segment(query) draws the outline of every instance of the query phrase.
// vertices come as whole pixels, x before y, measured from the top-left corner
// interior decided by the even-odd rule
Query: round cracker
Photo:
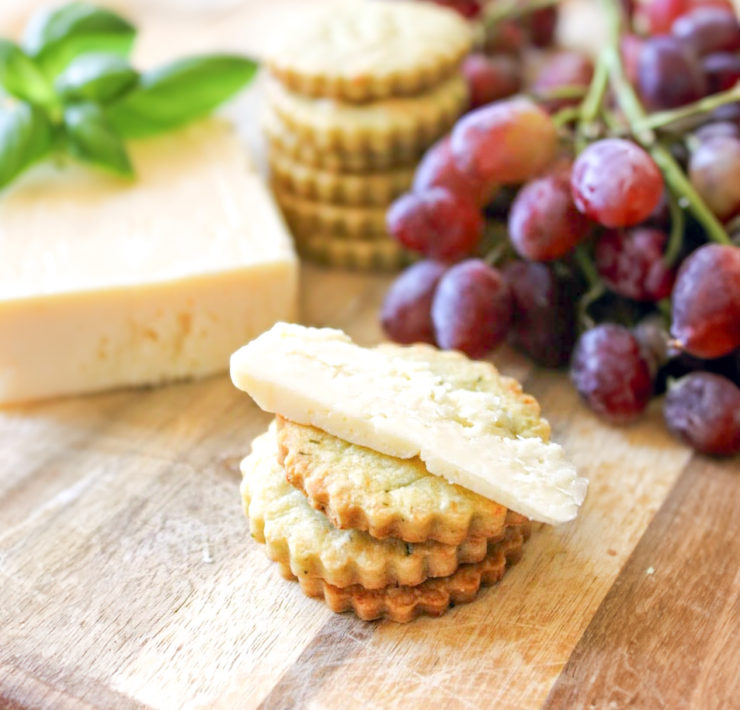
[[[421,615],[440,616],[453,606],[474,601],[481,587],[494,585],[504,576],[507,566],[514,564],[521,558],[523,543],[529,535],[528,523],[522,526],[508,529],[504,540],[490,544],[487,556],[479,563],[462,565],[449,577],[429,579],[417,586],[391,586],[377,590],[369,590],[357,585],[344,588],[335,587],[318,578],[298,578],[302,590],[309,596],[323,599],[332,611],[339,613],[352,610],[360,619],[368,621],[384,618],[400,623],[406,623]]]
[[[328,266],[356,271],[373,272],[395,272],[412,263],[414,257],[386,235],[379,235],[366,239],[351,239],[314,232],[303,234],[294,230],[294,235],[298,251],[301,256],[311,261]]]
[[[389,96],[415,94],[433,86],[456,69],[472,46],[472,32],[467,22],[452,10],[425,3],[395,2],[365,2],[306,11],[295,18],[295,27],[288,30],[268,55],[266,62],[271,72],[293,90],[314,97],[331,97],[360,102],[385,98]]]
[[[336,528],[362,530],[379,539],[393,537],[416,543],[431,540],[455,546],[470,537],[497,537],[503,534],[507,518],[507,508],[430,473],[419,459],[398,459],[345,441],[313,427],[299,424],[277,417],[279,460],[285,469],[287,480],[294,486],[303,491],[312,507],[324,513]]]
[[[265,543],[269,557],[280,563],[283,570],[299,578],[319,578],[339,588],[359,584],[368,589],[376,589],[395,584],[415,586],[430,577],[449,576],[460,564],[480,561],[487,553],[487,540],[478,538],[466,541],[457,547],[431,542],[415,545],[396,539],[377,540],[364,532],[351,530],[336,530],[325,516],[311,507],[303,494],[286,481],[284,469],[277,462],[277,445],[275,429],[272,425],[267,432],[253,441],[251,454],[242,461],[242,495],[252,534],[257,541]]]
[[[262,126],[268,141],[270,152],[284,155],[295,161],[324,170],[345,173],[365,173],[369,171],[384,170],[400,166],[416,165],[427,146],[398,145],[389,150],[381,151],[366,150],[358,151],[322,150],[292,131],[275,112],[267,107],[262,115]]]
[[[266,93],[269,105],[291,131],[320,150],[384,153],[397,148],[408,150],[423,148],[448,131],[468,104],[467,84],[462,76],[456,74],[423,94],[406,97],[394,97],[367,104],[351,104],[331,99],[316,100],[291,91],[273,78],[266,81]]]
[[[352,238],[360,238],[366,240],[386,239],[386,207],[346,205],[335,205],[299,197],[278,187],[273,184],[273,193],[285,216],[287,221],[293,230],[303,235],[308,235],[318,232],[328,236]]]
[[[305,199],[334,204],[358,206],[386,206],[411,187],[415,169],[413,165],[375,172],[368,172],[364,174],[344,173],[320,169],[297,161],[278,151],[271,151],[269,160],[272,182],[282,191]]]

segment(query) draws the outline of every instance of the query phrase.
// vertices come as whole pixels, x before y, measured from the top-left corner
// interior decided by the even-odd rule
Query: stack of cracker
[[[456,12],[426,3],[388,2],[362,2],[331,6],[307,17],[305,27],[286,34],[285,41],[268,59],[267,108],[263,123],[269,144],[269,159],[275,195],[293,232],[299,252],[306,257],[330,265],[369,270],[394,270],[409,262],[409,255],[386,233],[385,214],[390,203],[411,186],[415,167],[422,153],[451,126],[468,104],[467,88],[458,68],[471,46],[471,29]]]
[[[363,620],[385,618],[405,623],[422,614],[439,616],[452,606],[474,600],[481,587],[499,582],[508,565],[518,560],[530,530],[528,519],[493,501],[429,473],[420,458],[400,459],[348,442],[315,427],[291,422],[278,414],[266,433],[254,440],[251,453],[242,463],[242,498],[253,538],[266,546],[267,555],[279,564],[283,577],[297,579],[306,595],[323,599],[334,612],[352,611]],[[469,361],[463,354],[439,351],[424,345],[406,347],[382,345],[383,352],[407,363],[411,369],[421,367],[437,376],[440,386],[464,398],[484,397],[499,403],[502,411],[490,415],[506,422],[511,436],[549,440],[549,425],[540,416],[539,404],[513,380],[502,376],[489,363]]]

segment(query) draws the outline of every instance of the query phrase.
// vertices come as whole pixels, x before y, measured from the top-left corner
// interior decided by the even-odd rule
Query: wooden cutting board
[[[0,410],[0,708],[404,708],[600,708],[737,708],[740,689],[740,463],[696,457],[666,434],[657,401],[639,424],[621,429],[604,426],[581,405],[565,375],[533,369],[527,359],[503,347],[492,360],[539,398],[557,439],[592,485],[579,519],[563,527],[536,529],[521,560],[497,586],[439,619],[421,619],[406,625],[361,622],[349,615],[333,615],[320,602],[304,598],[297,585],[284,581],[251,538],[240,507],[238,463],[269,419],[224,377],[155,389],[124,391]],[[303,268],[303,322],[344,328],[361,343],[370,344],[382,339],[375,316],[389,279]],[[231,48],[241,47],[240,31],[255,43],[276,21],[280,4],[252,3],[234,15],[226,6],[194,24],[164,10],[151,23],[167,24],[174,40],[167,51],[207,48],[220,36]],[[141,37],[153,54],[162,50],[155,31]]]
[[[740,472],[737,460],[721,463],[693,456],[665,434],[657,403],[637,426],[616,429],[603,425],[581,405],[564,375],[532,369],[527,360],[504,347],[493,360],[539,398],[558,439],[592,485],[579,519],[562,527],[536,529],[521,560],[497,586],[439,619],[421,619],[409,624],[367,623],[329,612],[322,603],[305,598],[296,584],[284,581],[250,536],[240,508],[238,462],[269,419],[223,376],[198,383],[69,399],[0,412],[0,707],[189,708],[421,708],[433,702],[443,708],[735,707],[739,696]],[[388,280],[304,269],[305,322],[343,327],[364,344],[380,340],[375,311]]]

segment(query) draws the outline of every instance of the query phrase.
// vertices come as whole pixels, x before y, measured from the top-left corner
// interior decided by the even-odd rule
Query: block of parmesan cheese
[[[225,121],[210,119],[169,135],[129,144],[138,177],[130,183],[83,168],[39,166],[0,198],[0,402],[11,402],[206,375],[227,369],[230,352],[280,320],[294,318],[297,298],[297,262],[290,237],[266,187],[250,167],[244,147]]]
[[[231,377],[236,386],[250,394],[261,408],[300,423],[313,425],[347,441],[399,458],[420,457],[430,472],[469,489],[537,521],[555,524],[573,520],[586,494],[587,482],[566,459],[560,446],[535,437],[504,436],[491,423],[502,403],[492,394],[454,391],[421,362],[410,363],[387,349],[368,349],[357,346],[341,331],[280,323],[236,352],[231,359]]]

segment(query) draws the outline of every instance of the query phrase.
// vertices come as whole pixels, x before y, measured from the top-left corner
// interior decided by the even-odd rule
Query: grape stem
[[[583,99],[587,92],[586,88],[582,86],[572,85],[566,85],[543,91],[533,91],[531,97],[538,101],[546,101],[576,99]]]
[[[560,0],[500,0],[487,10],[482,20],[483,26],[487,29],[492,27],[499,22],[510,19],[514,19],[529,14],[538,10],[557,5]]]
[[[666,182],[677,198],[681,207],[686,206],[692,211],[705,230],[710,240],[724,244],[731,244],[730,240],[722,224],[706,205],[701,197],[695,190],[679,165],[668,150],[657,142],[653,130],[640,125],[646,118],[645,112],[633,88],[626,78],[619,50],[619,34],[622,15],[618,0],[602,0],[605,9],[609,30],[609,44],[603,51],[604,60],[607,64],[616,99],[629,124],[633,136],[651,155],[662,171]]]
[[[584,330],[594,327],[595,323],[588,313],[589,306],[600,298],[607,291],[591,259],[583,245],[579,245],[574,251],[574,255],[577,262],[588,283],[588,291],[579,299],[578,306],[578,317],[579,323]]]
[[[579,121],[576,139],[576,149],[579,154],[586,147],[588,140],[598,133],[595,123],[600,111],[608,85],[609,75],[608,68],[603,56],[600,56],[595,68],[593,79],[584,98],[579,107]]]
[[[673,266],[676,262],[680,253],[682,244],[685,221],[685,216],[682,208],[678,200],[670,190],[668,195],[671,224],[671,229],[668,242],[663,259],[668,266]]]
[[[484,256],[482,260],[489,266],[494,267],[499,265],[507,254],[508,250],[508,245],[506,242],[502,242],[491,248]]]
[[[592,288],[601,284],[601,280],[594,264],[586,251],[584,246],[581,244],[575,248],[574,253],[575,258],[578,264],[587,280],[589,288]]]
[[[579,120],[580,116],[580,109],[576,106],[569,106],[561,109],[552,116],[553,122],[557,128],[561,128],[569,123]]]
[[[674,123],[688,119],[701,118],[706,114],[726,104],[740,101],[740,84],[731,89],[702,99],[678,109],[656,112],[635,123],[637,130],[660,129]]]

